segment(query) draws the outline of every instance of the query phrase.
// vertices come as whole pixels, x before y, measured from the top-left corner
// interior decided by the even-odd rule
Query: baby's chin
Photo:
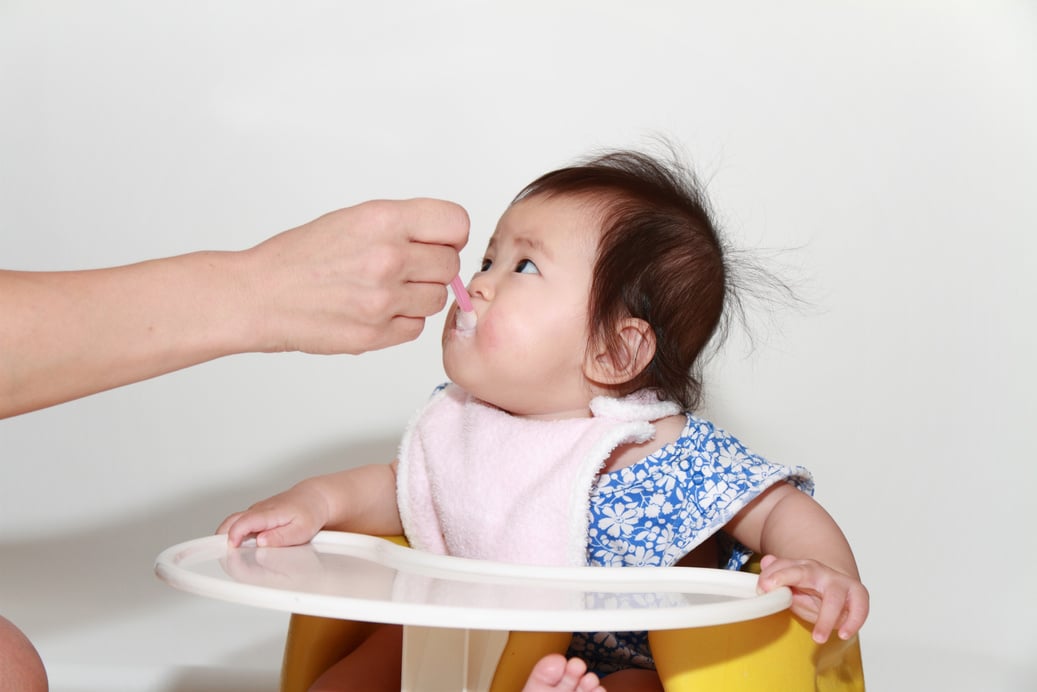
[[[452,359],[444,353],[443,365],[448,381],[459,387],[476,398],[497,407],[497,403],[493,400],[498,393],[486,375],[481,376],[470,369],[464,367],[463,363]]]
[[[528,415],[521,401],[517,401],[513,394],[513,387],[501,386],[501,382],[485,375],[479,376],[460,368],[450,368],[444,360],[444,368],[449,381],[462,389],[468,394],[484,404],[501,410],[512,415],[521,416]]]
[[[449,348],[445,344],[442,357],[442,365],[447,377],[449,381],[469,391],[469,387],[471,378],[466,376],[465,369],[458,363],[458,356],[451,353]]]

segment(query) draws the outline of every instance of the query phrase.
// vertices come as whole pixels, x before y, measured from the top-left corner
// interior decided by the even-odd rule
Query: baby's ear
[[[654,332],[648,323],[642,319],[630,317],[619,322],[616,332],[618,348],[614,352],[607,349],[607,342],[599,339],[589,352],[584,367],[585,376],[592,381],[606,385],[620,385],[636,378],[648,365],[654,356],[656,343]]]

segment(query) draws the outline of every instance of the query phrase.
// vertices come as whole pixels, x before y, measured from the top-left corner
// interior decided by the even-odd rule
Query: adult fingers
[[[460,260],[456,250],[450,246],[434,244],[417,241],[413,241],[407,244],[402,279],[408,282],[428,282],[444,285],[458,275],[460,268]]]
[[[366,342],[366,351],[377,350],[414,340],[421,334],[425,324],[424,318],[408,316],[395,316],[382,328],[378,330],[377,335],[372,332],[371,338]]]
[[[470,221],[466,210],[458,204],[443,200],[427,198],[417,198],[395,202],[395,211],[397,215],[394,220],[406,233],[406,237],[414,241],[452,246],[456,250],[460,250],[467,243]]]
[[[447,290],[444,285],[436,283],[408,283],[400,288],[395,298],[392,316],[413,317],[426,317],[437,313],[443,309],[447,304],[449,297]]]

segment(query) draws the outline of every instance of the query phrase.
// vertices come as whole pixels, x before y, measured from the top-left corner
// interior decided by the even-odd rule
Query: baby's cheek
[[[491,315],[486,315],[478,321],[475,334],[475,338],[479,348],[488,353],[494,352],[500,350],[507,340],[505,337],[506,331],[500,320]]]

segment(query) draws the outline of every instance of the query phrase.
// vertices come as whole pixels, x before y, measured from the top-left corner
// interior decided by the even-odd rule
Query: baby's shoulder
[[[653,422],[655,429],[655,436],[651,439],[641,443],[630,443],[617,447],[606,462],[602,472],[608,473],[628,467],[678,440],[681,436],[687,423],[687,416],[682,413],[665,417]]]

